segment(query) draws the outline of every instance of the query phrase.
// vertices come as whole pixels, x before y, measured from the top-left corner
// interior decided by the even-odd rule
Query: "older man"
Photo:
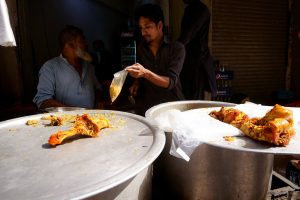
[[[39,74],[39,82],[37,88],[37,93],[33,100],[41,110],[42,109],[49,107],[71,106],[89,108],[94,108],[96,91],[100,89],[100,85],[95,76],[94,67],[88,63],[91,61],[91,56],[86,52],[87,44],[82,30],[73,26],[66,26],[61,32],[59,36],[59,41],[62,52],[60,56],[48,60],[41,68]]]
[[[139,93],[142,99],[141,112],[143,112],[150,107],[157,104],[170,101],[175,101],[184,99],[181,89],[181,85],[179,77],[184,60],[185,53],[184,46],[178,42],[170,43],[164,40],[164,19],[162,10],[158,5],[152,4],[145,4],[136,11],[136,16],[142,37],[142,40],[139,44],[137,50],[137,63],[126,68],[130,75],[137,79],[136,80],[130,89],[130,93],[135,96]]]

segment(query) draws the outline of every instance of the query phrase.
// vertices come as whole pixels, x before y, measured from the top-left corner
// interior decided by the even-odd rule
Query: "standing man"
[[[91,57],[87,52],[87,44],[82,30],[73,26],[66,26],[61,32],[59,36],[59,43],[61,48],[61,52],[60,56],[55,57],[47,61],[41,68],[39,72],[39,82],[37,88],[37,93],[33,100],[37,104],[38,108],[43,109],[50,107],[72,106],[76,107],[93,108],[95,107],[96,90],[99,96],[100,85],[96,78],[94,70],[94,66],[90,65]]]
[[[144,4],[137,10],[136,15],[142,39],[137,48],[137,63],[126,68],[129,74],[136,79],[130,88],[130,92],[134,97],[139,93],[143,103],[141,106],[141,115],[150,107],[160,103],[172,101],[183,100],[184,98],[181,89],[181,85],[179,76],[183,65],[185,53],[184,46],[178,42],[170,43],[164,40],[164,17],[161,9],[158,5],[152,4]]]
[[[197,100],[204,99],[204,92],[206,91],[211,93],[212,97],[216,96],[217,89],[215,73],[214,61],[210,53],[208,46],[208,37],[210,21],[210,15],[209,10],[206,5],[199,0],[182,0],[187,5],[185,9],[181,24],[181,31],[179,41],[183,43],[185,47],[186,53],[184,64],[180,78],[182,82],[183,90],[186,99],[193,100]]]

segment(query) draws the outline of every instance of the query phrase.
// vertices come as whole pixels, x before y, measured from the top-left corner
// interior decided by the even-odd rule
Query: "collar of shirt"
[[[163,41],[159,48],[159,49],[163,46],[170,44],[170,42],[165,36],[163,40]],[[149,47],[148,43],[144,40],[142,40],[142,44],[144,47],[145,48],[149,50],[150,50]]]
[[[88,63],[82,60],[82,77],[81,75],[80,79],[84,79],[85,76],[87,72],[88,68]],[[71,67],[73,71],[77,73],[79,77],[79,74],[74,67],[70,64],[66,58],[65,59],[61,53],[59,57]]]

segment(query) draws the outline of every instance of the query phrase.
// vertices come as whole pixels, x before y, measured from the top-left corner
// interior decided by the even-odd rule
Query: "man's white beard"
[[[88,62],[91,62],[92,61],[92,57],[91,56],[88,52],[83,50],[79,48],[76,50],[76,55],[82,59]]]

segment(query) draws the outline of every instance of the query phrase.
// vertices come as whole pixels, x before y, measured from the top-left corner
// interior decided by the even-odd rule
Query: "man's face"
[[[156,24],[152,21],[149,19],[144,17],[140,17],[139,22],[139,28],[141,32],[142,36],[147,42],[151,42],[158,39],[162,36],[162,22],[160,22],[157,24]]]
[[[90,62],[92,59],[88,52],[87,51],[87,44],[85,38],[82,36],[78,36],[74,41],[75,48],[75,52],[78,57],[86,61]]]
[[[75,46],[78,48],[80,48],[80,49],[85,51],[86,49],[87,51],[87,43],[84,37],[85,36],[77,36],[74,41]]]

